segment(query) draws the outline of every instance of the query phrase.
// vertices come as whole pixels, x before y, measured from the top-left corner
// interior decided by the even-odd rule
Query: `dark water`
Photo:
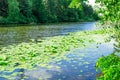
[[[35,39],[35,40],[46,37],[56,36],[61,35],[65,35],[70,32],[73,32],[85,30],[91,30],[95,29],[95,22],[85,22],[83,23],[65,23],[53,24],[33,26],[21,26],[17,27],[19,26],[10,27],[6,26],[8,27],[0,27],[0,44],[1,46],[5,46],[11,44],[23,42],[27,42],[31,40],[29,39]]]
[[[54,62],[50,62],[52,63],[48,64],[52,66],[52,68],[37,67],[36,69],[31,70],[17,69],[12,72],[4,72],[6,71],[0,72],[0,80],[8,80],[2,77],[3,76],[10,76],[10,77],[11,79],[11,80],[94,80],[96,79],[96,75],[100,72],[98,71],[96,71],[95,66],[96,60],[103,55],[107,55],[113,52],[114,50],[113,42],[108,42],[110,43],[97,44],[93,44],[84,48],[82,48],[70,51],[66,56],[67,56],[67,60],[63,60]],[[2,28],[0,28],[0,43],[1,45],[5,45],[29,41],[29,39],[36,39],[46,37],[61,35],[65,35],[70,32],[74,32],[82,30],[94,30],[95,28],[95,23],[91,22],[87,22],[87,23],[68,23],[53,25],[48,25],[34,26],[27,27],[29,26],[12,27],[6,28],[8,27]],[[17,76],[11,76],[13,74],[17,72],[21,72],[21,74],[17,74]]]

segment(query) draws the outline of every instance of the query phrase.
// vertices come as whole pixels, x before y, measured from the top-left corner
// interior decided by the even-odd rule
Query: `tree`
[[[88,0],[0,0],[0,23],[28,23],[26,24],[33,23],[38,23],[55,22],[61,22],[78,21],[84,19],[84,21],[89,19],[89,17],[92,19],[91,17],[93,17],[92,15],[93,10],[91,6],[89,6],[84,2]],[[87,18],[85,17],[83,16],[87,16]]]
[[[7,0],[0,0],[0,16],[7,17],[8,13],[8,4]]]
[[[115,37],[117,42],[118,42],[120,46],[120,0],[108,0],[110,1],[106,0],[101,0],[103,1],[99,0],[96,0],[96,2],[102,3],[100,4],[101,8],[99,9],[100,11],[99,12],[101,13],[102,17],[102,21],[105,25],[106,24],[111,27],[115,27],[116,30],[114,32],[114,29],[111,33],[111,35]]]
[[[43,0],[33,0],[33,13],[34,15],[37,19],[38,23],[43,23],[47,22],[47,17],[48,13],[47,15],[46,12],[45,6]]]
[[[10,22],[18,23],[20,19],[20,13],[19,4],[17,0],[8,0],[8,20],[12,21]]]
[[[110,1],[106,0],[96,0],[96,2],[100,3],[101,8],[99,9],[102,16],[102,18],[104,22],[108,21],[114,23],[115,28],[116,27],[120,27],[120,0],[108,0]]]
[[[56,7],[58,4],[57,5],[57,0],[47,0],[46,6],[48,17],[48,22],[57,22],[58,21],[57,18],[56,11]]]
[[[33,9],[32,8],[33,4],[32,0],[19,0],[20,7],[19,7],[21,15],[22,14],[25,21],[25,23],[31,23],[36,21],[32,11]]]
[[[97,80],[119,80],[120,78],[120,73],[119,75],[120,69],[120,60],[119,62],[120,58],[119,56],[120,50],[120,0],[96,0],[99,4],[100,2],[100,10],[99,8],[100,12],[99,10],[101,17],[102,21],[104,24],[108,24],[104,27],[108,26],[113,28],[112,29],[111,31],[109,30],[108,30],[110,35],[113,35],[111,36],[112,40],[114,38],[115,41],[116,39],[116,44],[115,42],[114,46],[115,49],[113,53],[105,57],[104,56],[98,59],[100,60],[97,61],[98,65],[99,63],[98,68],[102,70],[103,75],[101,75],[101,77]]]

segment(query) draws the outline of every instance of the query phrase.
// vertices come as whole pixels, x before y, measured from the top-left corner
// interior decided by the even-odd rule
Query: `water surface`
[[[113,52],[114,51],[114,47],[112,42],[108,42],[110,43],[94,44],[93,44],[84,48],[80,48],[73,50],[69,51],[66,56],[67,58],[67,60],[65,60],[55,61],[48,64],[51,66],[52,66],[52,68],[38,67],[36,67],[36,69],[29,70],[21,69],[17,69],[12,72],[5,72],[7,71],[0,72],[0,80],[7,80],[4,76],[8,76],[13,80],[52,80],[94,80],[96,79],[96,75],[100,72],[98,71],[96,71],[95,66],[96,60],[103,55],[107,55]],[[95,27],[95,23],[93,22],[87,22],[83,23],[72,23],[56,24],[44,25],[28,26],[10,27],[0,27],[0,45],[3,46],[7,46],[7,45],[19,43],[24,42],[29,42],[31,38],[36,40],[40,38],[56,36],[61,35],[66,35],[70,32],[74,32],[86,30],[92,30],[96,29]],[[15,76],[12,75],[16,73],[18,74]]]
[[[98,58],[104,55],[105,56],[113,52],[114,51],[114,47],[112,42],[108,42],[110,43],[97,44],[93,44],[89,46],[88,46],[85,48],[80,48],[73,50],[69,51],[66,56],[68,58],[65,60],[55,61],[48,64],[53,67],[49,68],[41,67],[36,67],[35,69],[31,70],[17,69],[12,72],[2,72],[0,73],[1,75],[5,75],[9,76],[13,80],[23,80],[21,79],[28,80],[96,80],[96,75],[100,73],[99,69],[97,72],[96,69],[95,64]],[[21,74],[17,74],[17,76],[11,76],[10,75],[14,74],[15,73],[17,72],[22,72]],[[8,80],[3,77],[0,77],[0,80]]]
[[[69,33],[69,32],[73,32],[87,30],[94,30],[95,28],[95,22],[84,22],[82,23],[79,22],[75,23],[67,23],[51,24],[42,25],[26,26],[12,26],[14,27],[10,26],[9,27],[7,26],[8,27],[3,26],[5,27],[0,27],[0,45],[3,46],[3,45],[5,46],[11,44],[19,43],[24,42],[28,42],[32,39],[36,39],[35,40],[46,37],[56,36],[61,35],[65,35]]]

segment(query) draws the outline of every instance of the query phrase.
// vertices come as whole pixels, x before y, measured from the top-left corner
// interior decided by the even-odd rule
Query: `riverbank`
[[[119,75],[120,69],[120,32],[119,28],[113,28],[113,30],[112,28],[110,32],[112,33],[109,33],[113,35],[111,36],[115,39],[116,43],[114,43],[114,49],[115,49],[113,53],[112,53],[107,56],[103,56],[98,59],[96,65],[97,69],[100,69],[102,73],[103,74],[99,74],[102,75],[97,79],[100,80],[120,80],[120,73]]]
[[[31,42],[27,43],[22,43],[15,45],[10,45],[6,47],[1,48],[0,55],[0,65],[1,71],[3,70],[7,70],[11,71],[18,68],[30,69],[34,67],[35,65],[40,66],[48,67],[48,63],[53,61],[62,60],[60,59],[65,59],[65,53],[68,53],[66,52],[76,48],[88,46],[89,44],[96,43],[102,43],[106,41],[109,36],[106,32],[105,30],[96,30],[94,31],[86,31],[71,33],[65,36],[58,36],[46,38],[45,40],[41,40],[41,39],[36,42],[37,41],[32,40]]]
[[[0,23],[0,27],[13,27],[26,26],[32,26],[45,25],[51,25],[60,24],[73,23],[79,23],[92,22],[97,22],[99,20],[80,20],[78,21],[74,21],[76,22],[71,21],[65,22],[56,22],[42,23],[34,23],[24,24],[20,24],[16,23],[15,25],[15,23],[5,24]]]

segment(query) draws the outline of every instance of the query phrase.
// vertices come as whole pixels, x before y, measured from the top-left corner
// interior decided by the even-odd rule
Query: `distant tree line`
[[[16,23],[23,24],[36,23],[40,23],[57,22],[67,22],[84,21],[88,21],[97,20],[98,18],[96,14],[91,6],[86,4],[84,1],[84,0],[81,1],[82,4],[81,5],[82,7],[81,8],[77,7],[71,7],[73,8],[69,7],[69,6],[72,0],[0,0],[0,22],[1,24]]]

